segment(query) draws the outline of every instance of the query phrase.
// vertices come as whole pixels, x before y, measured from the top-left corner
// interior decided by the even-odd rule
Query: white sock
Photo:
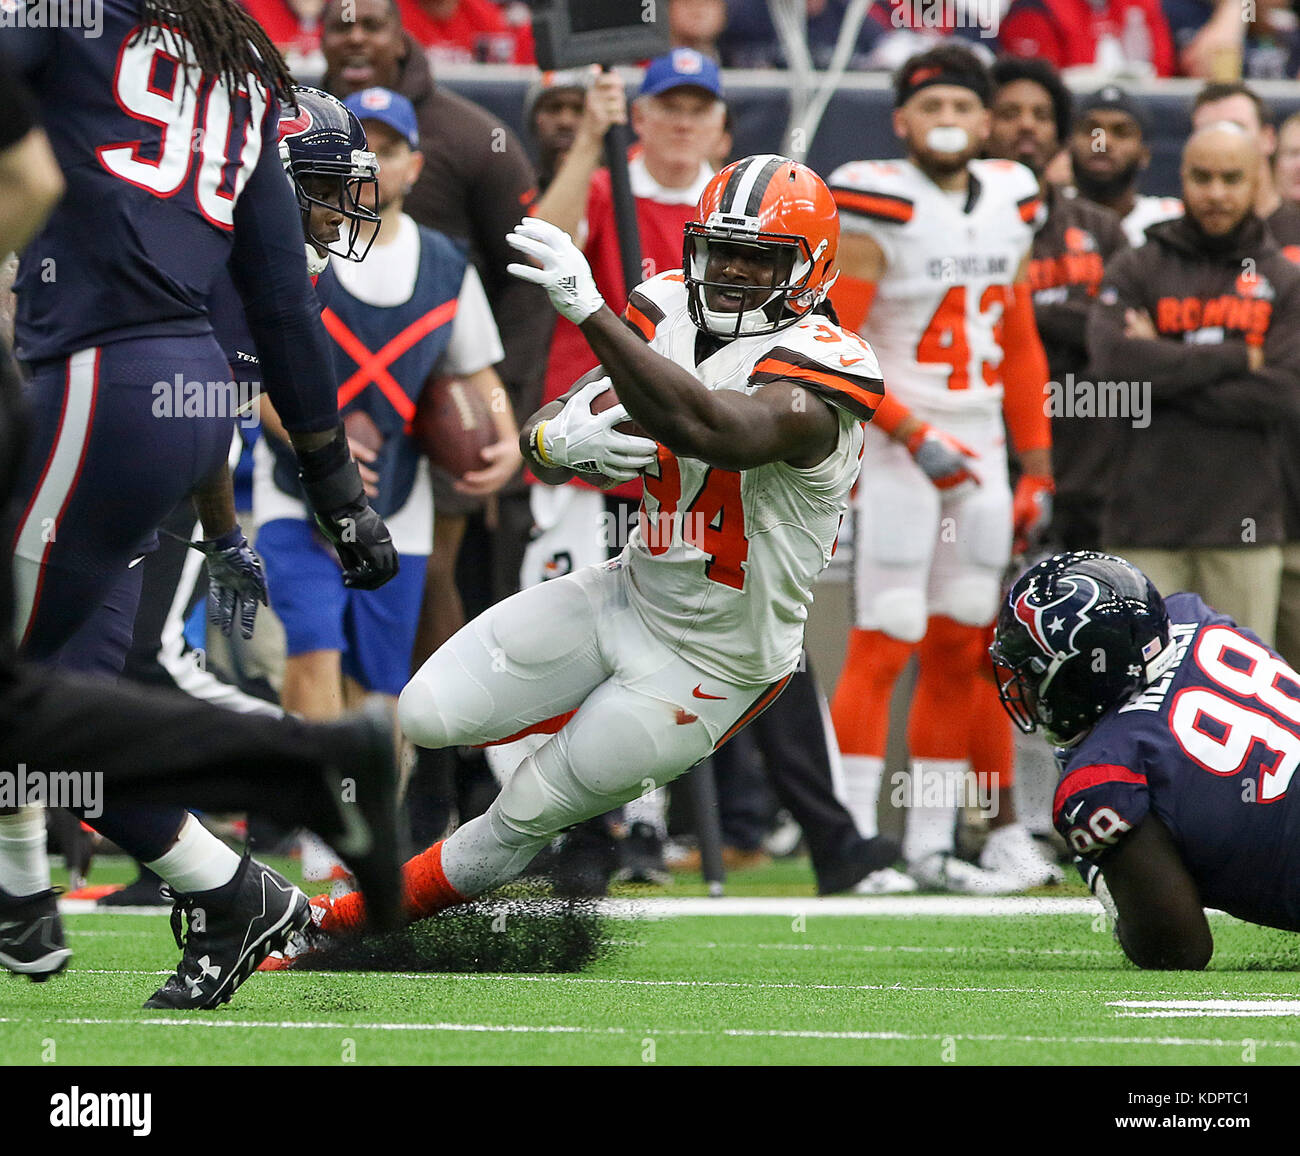
[[[49,889],[51,885],[50,869],[46,845],[44,807],[32,805],[19,808],[15,814],[0,815],[0,887],[13,896],[29,896]]]
[[[903,854],[907,863],[916,863],[937,852],[953,853],[955,846],[956,803],[969,765],[967,760],[936,759],[914,760],[910,761],[908,790],[895,790],[903,798],[890,800],[907,807]]]
[[[667,839],[666,815],[667,795],[665,788],[659,787],[647,793],[639,796],[624,804],[624,819],[629,828],[632,823],[639,822],[651,825],[660,839]]]
[[[877,809],[884,766],[884,757],[876,756],[843,754],[842,758],[843,778],[843,801],[861,835],[865,838],[874,838],[878,833]]]
[[[342,861],[326,843],[313,833],[304,830],[298,839],[301,855],[301,869],[304,880],[317,881],[329,881],[333,876],[333,871],[336,866],[346,868]]]
[[[205,829],[191,813],[186,819],[173,847],[158,859],[144,864],[159,875],[178,893],[188,894],[216,889],[233,880],[241,857],[214,835]]]

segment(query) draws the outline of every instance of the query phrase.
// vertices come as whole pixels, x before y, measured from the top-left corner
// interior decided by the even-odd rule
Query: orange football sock
[[[443,841],[439,841],[423,852],[411,858],[403,867],[403,900],[408,921],[413,922],[430,916],[448,907],[462,903],[467,900],[449,884],[441,864]],[[353,934],[363,930],[365,922],[365,905],[360,892],[354,892],[333,901],[320,923],[321,930],[335,934]]]
[[[920,666],[909,719],[908,741],[912,759],[968,760],[970,754],[969,747],[974,686],[979,677],[979,666],[984,653],[984,628],[963,625],[947,617],[934,616],[929,619],[927,633],[920,645]]]
[[[887,741],[889,705],[894,686],[916,645],[890,637],[879,630],[855,629],[851,631],[844,665],[831,705],[832,720],[841,752],[847,755],[884,756]]]

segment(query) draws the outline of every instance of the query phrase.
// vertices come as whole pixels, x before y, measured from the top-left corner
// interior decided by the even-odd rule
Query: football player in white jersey
[[[710,181],[684,237],[684,269],[655,276],[633,291],[622,321],[604,305],[582,253],[563,229],[528,217],[510,235],[511,244],[535,262],[510,265],[511,273],[544,286],[558,312],[579,326],[602,365],[527,421],[520,440],[541,480],[555,485],[578,473],[607,484],[644,474],[640,523],[620,557],[534,586],[494,606],[453,636],[417,673],[400,696],[399,715],[405,734],[422,747],[487,744],[543,731],[553,736],[522,761],[488,812],[406,863],[407,913],[416,920],[496,887],[520,873],[554,834],[675,779],[711,753],[772,702],[797,667],[814,579],[830,561],[859,467],[865,429],[884,393],[876,357],[865,341],[838,326],[826,296],[835,279],[839,220],[830,192],[811,169],[781,156],[760,155],[734,163]],[[318,935],[357,930],[365,921],[360,895],[312,900]],[[875,867],[894,861],[898,845],[878,838]],[[591,404],[612,385],[621,403],[595,414]],[[648,437],[618,430],[630,417]]]
[[[863,468],[855,499],[855,625],[832,709],[845,767],[849,807],[864,834],[874,834],[892,689],[912,654],[919,649],[919,677],[909,719],[910,778],[890,791],[892,804],[908,809],[904,852],[911,880],[890,869],[858,886],[865,891],[929,888],[986,893],[1020,889],[1013,876],[968,865],[954,856],[954,806],[979,794],[969,774],[972,697],[1015,536],[1022,540],[1041,530],[1051,510],[1050,429],[1044,404],[1047,364],[1036,330],[1025,272],[1034,230],[1043,214],[1037,180],[1026,167],[1008,160],[978,160],[990,128],[990,79],[984,66],[966,49],[946,43],[908,60],[895,77],[894,129],[907,150],[907,160],[850,163],[828,179],[842,216],[841,279],[834,301],[844,325],[870,337],[890,389],[867,433]],[[1005,441],[1008,430],[1023,471],[1013,496],[1009,485]]]

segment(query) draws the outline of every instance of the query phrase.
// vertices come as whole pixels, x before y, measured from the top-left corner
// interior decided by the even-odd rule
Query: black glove
[[[319,449],[299,454],[300,478],[304,492],[322,532],[334,546],[342,565],[344,586],[361,589],[376,589],[397,575],[399,560],[386,524],[368,504],[357,467],[350,454],[341,424],[332,442]]]
[[[239,612],[241,637],[247,640],[252,638],[258,603],[268,605],[267,588],[261,559],[237,525],[221,538],[201,541],[195,545],[206,555],[209,581],[208,618],[225,637],[231,636],[236,608]]]

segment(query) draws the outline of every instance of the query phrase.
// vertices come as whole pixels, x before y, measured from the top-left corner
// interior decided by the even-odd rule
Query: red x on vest
[[[424,337],[452,319],[457,311],[458,299],[453,298],[418,318],[386,343],[376,352],[372,352],[329,307],[322,311],[321,318],[329,334],[343,350],[357,362],[358,368],[338,389],[338,404],[341,409],[373,382],[390,402],[409,428],[416,410],[416,404],[389,373],[388,367]]]

